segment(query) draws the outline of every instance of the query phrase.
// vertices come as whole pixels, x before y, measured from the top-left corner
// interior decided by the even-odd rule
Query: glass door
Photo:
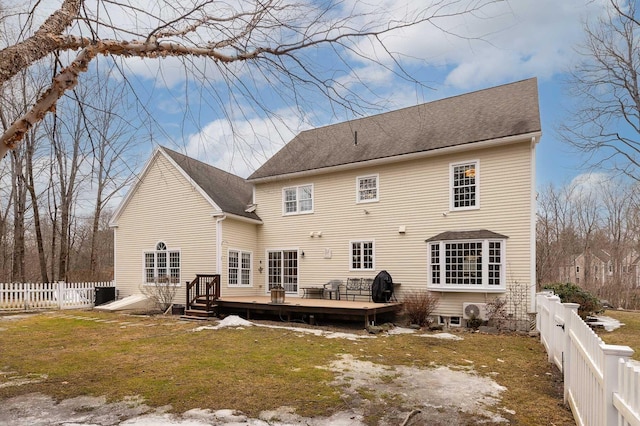
[[[298,250],[283,250],[281,251],[268,251],[268,290],[271,290],[273,287],[282,286],[287,293],[298,293]]]

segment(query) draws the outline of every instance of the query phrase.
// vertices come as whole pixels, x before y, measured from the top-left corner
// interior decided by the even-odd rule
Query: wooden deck
[[[277,315],[288,320],[299,319],[304,315],[309,321],[312,314],[316,321],[320,319],[349,320],[363,318],[366,326],[372,323],[376,323],[378,315],[392,314],[401,310],[403,304],[398,302],[378,303],[363,301],[354,301],[302,298],[286,296],[284,304],[273,304],[269,296],[252,296],[248,297],[222,297],[216,300],[218,312],[226,314],[238,314],[250,319],[252,314],[257,315],[266,314]]]

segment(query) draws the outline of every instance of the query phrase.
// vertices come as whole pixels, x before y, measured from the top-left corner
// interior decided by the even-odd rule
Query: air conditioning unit
[[[486,303],[463,303],[463,318],[467,320],[475,318],[483,320],[487,320],[487,312]]]

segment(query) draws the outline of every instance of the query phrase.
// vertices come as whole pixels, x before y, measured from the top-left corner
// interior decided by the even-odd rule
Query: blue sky
[[[572,101],[564,95],[563,81],[579,59],[575,49],[584,38],[583,21],[595,19],[605,11],[607,0],[514,0],[492,3],[472,14],[458,15],[436,21],[437,26],[425,23],[385,37],[386,47],[394,53],[412,77],[420,81],[422,85],[413,84],[389,71],[396,65],[386,57],[381,60],[384,68],[362,60],[362,56],[380,55],[381,49],[373,43],[361,42],[354,46],[360,54],[343,53],[341,62],[327,50],[309,50],[304,57],[318,66],[322,75],[332,75],[340,84],[380,107],[369,112],[394,109],[533,77],[538,77],[543,136],[537,151],[537,179],[539,188],[550,182],[565,184],[586,171],[582,166],[583,159],[559,140],[554,128],[566,115],[564,108]],[[156,144],[162,144],[242,176],[247,176],[300,130],[346,120],[351,116],[312,92],[301,89],[296,100],[266,75],[246,64],[233,65],[232,72],[244,86],[244,91],[230,86],[220,70],[197,59],[188,66],[197,73],[189,75],[180,59],[148,60],[131,58],[124,61],[127,78],[155,118],[153,143],[144,145],[139,153],[142,163]],[[383,10],[385,18],[392,18],[406,9],[399,0],[376,1],[376,14]],[[406,0],[411,7],[423,6],[434,2]],[[256,99],[273,113],[269,119],[262,108],[255,108]],[[453,8],[476,1],[453,0]],[[354,7],[356,0],[346,0],[341,3],[345,8]]]

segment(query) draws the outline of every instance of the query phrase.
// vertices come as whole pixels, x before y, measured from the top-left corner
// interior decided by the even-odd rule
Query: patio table
[[[311,298],[315,297],[319,298],[323,298],[324,291],[324,287],[322,286],[310,286],[308,287],[302,287],[303,293],[303,298]]]

